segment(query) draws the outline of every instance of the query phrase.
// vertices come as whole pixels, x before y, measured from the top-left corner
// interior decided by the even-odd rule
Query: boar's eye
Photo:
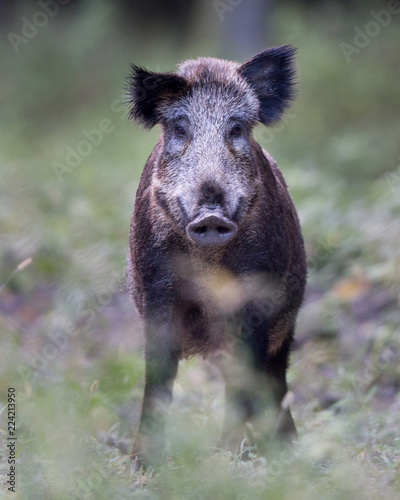
[[[235,138],[235,137],[239,137],[242,135],[242,131],[243,131],[241,126],[237,125],[236,125],[232,127],[230,131],[230,137]]]
[[[177,125],[174,130],[176,136],[181,138],[186,136],[186,131],[183,126]]]

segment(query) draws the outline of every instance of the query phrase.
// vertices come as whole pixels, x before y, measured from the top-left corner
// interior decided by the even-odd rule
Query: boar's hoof
[[[187,225],[186,232],[189,238],[195,243],[199,245],[210,245],[223,246],[233,239],[236,234],[237,230],[236,224],[224,218],[214,215],[205,215]]]

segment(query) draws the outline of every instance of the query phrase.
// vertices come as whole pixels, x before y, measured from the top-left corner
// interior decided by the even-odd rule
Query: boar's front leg
[[[174,325],[170,314],[164,314],[162,320],[157,313],[145,322],[145,386],[139,430],[133,448],[132,457],[136,463],[136,467],[142,463],[155,466],[161,464],[165,441],[165,422],[169,406],[172,400],[173,383],[177,373],[179,354],[174,345]]]

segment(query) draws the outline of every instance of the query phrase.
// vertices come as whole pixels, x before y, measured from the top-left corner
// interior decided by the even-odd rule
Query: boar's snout
[[[221,246],[225,245],[233,239],[237,232],[237,228],[236,224],[221,216],[220,214],[210,211],[203,214],[187,225],[186,232],[190,240],[199,245],[210,245]]]

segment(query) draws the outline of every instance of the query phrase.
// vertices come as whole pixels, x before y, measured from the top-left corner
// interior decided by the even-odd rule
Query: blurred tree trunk
[[[223,0],[220,2],[213,2],[218,17],[221,24],[220,35],[220,42],[221,46],[220,51],[222,56],[229,59],[244,60],[267,48],[271,44],[272,36],[272,30],[271,15],[274,4],[273,0]]]
[[[8,0],[0,0],[0,26],[4,26],[9,23],[9,21],[13,18],[15,9],[17,2],[15,2]]]
[[[190,2],[186,0],[120,0],[121,4],[121,13],[130,22],[134,22],[138,28],[143,28],[145,32],[157,30],[159,27],[163,27],[166,31],[170,33],[171,39],[179,43],[185,43],[190,35],[192,23],[194,22],[193,16],[199,0],[194,0]]]

